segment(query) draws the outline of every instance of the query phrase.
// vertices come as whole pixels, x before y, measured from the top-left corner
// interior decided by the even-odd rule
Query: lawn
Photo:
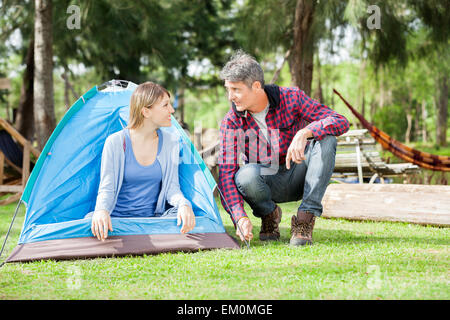
[[[449,229],[415,225],[403,223],[373,222],[355,222],[338,219],[317,219],[314,234],[315,245],[296,248],[289,246],[290,216],[296,211],[297,203],[281,204],[284,213],[281,225],[281,242],[263,243],[257,240],[252,241],[250,251],[243,246],[241,250],[216,250],[191,253],[163,254],[152,256],[66,261],[44,261],[21,264],[6,264],[0,270],[0,299],[321,299],[450,299]],[[0,208],[0,231],[2,243],[15,207],[14,204]],[[23,221],[24,208],[22,207],[6,249],[2,257],[2,262],[16,244]],[[229,234],[234,235],[234,227],[225,212],[221,211],[225,226]],[[257,239],[260,223],[257,218],[251,217],[255,227],[254,232]]]

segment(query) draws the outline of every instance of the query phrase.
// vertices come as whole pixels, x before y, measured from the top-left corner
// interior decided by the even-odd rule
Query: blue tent
[[[172,117],[172,126],[160,130],[168,130],[179,135],[184,153],[179,168],[180,187],[185,197],[191,201],[196,219],[196,227],[189,233],[184,235],[180,233],[181,226],[176,226],[176,218],[112,218],[113,229],[106,242],[102,243],[92,236],[90,218],[83,217],[94,209],[99,184],[100,170],[100,161],[105,139],[110,135],[126,126],[128,120],[130,96],[136,87],[132,82],[112,80],[100,86],[96,86],[83,95],[67,112],[54,131],[45,146],[31,174],[23,193],[21,200],[26,206],[26,214],[18,245],[6,261],[26,261],[49,258],[64,259],[150,253],[166,251],[185,251],[216,248],[239,248],[237,242],[226,233],[213,194],[216,184],[213,177],[188,137],[176,120]]]

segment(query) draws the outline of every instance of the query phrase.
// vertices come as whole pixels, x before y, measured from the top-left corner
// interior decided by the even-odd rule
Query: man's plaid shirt
[[[221,141],[219,157],[219,187],[223,194],[222,204],[228,213],[232,215],[234,224],[241,218],[247,216],[244,210],[244,199],[237,189],[234,179],[240,163],[254,163],[267,164],[271,166],[284,165],[288,148],[295,134],[301,129],[306,127],[312,131],[315,140],[321,140],[327,135],[339,136],[347,131],[349,127],[348,120],[328,107],[307,96],[303,91],[296,87],[279,87],[275,85],[266,85],[264,89],[268,97],[270,105],[266,120],[270,144],[265,138],[250,113],[237,111],[234,104],[221,122],[220,131],[220,137]]]

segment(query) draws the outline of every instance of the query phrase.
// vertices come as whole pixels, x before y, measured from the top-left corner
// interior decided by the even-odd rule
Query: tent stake
[[[0,257],[2,256],[6,243],[13,225],[21,203],[22,203],[22,201],[21,199],[18,203],[17,208],[16,206],[15,212],[13,216],[12,220],[7,233],[0,252]],[[0,265],[0,268],[6,263],[4,262],[3,261]]]
[[[248,242],[247,242],[241,229],[237,222],[235,221],[231,213],[232,212],[226,201],[226,200],[217,184],[216,186],[218,191],[221,197],[225,203],[230,213],[230,216],[232,220],[238,229],[248,249],[250,249],[250,246]]]

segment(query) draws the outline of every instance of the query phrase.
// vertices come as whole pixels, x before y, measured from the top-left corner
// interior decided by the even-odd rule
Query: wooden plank
[[[330,218],[344,218],[352,220],[397,221],[428,225],[450,226],[450,186],[426,185],[384,184],[331,184],[328,187],[323,199],[323,217]]]
[[[363,182],[362,166],[361,161],[361,151],[359,145],[359,143],[357,143],[355,148],[356,152],[357,165],[358,175],[358,179],[360,184],[364,183]]]
[[[13,194],[6,199],[0,200],[0,206],[6,205],[16,201],[19,200],[22,194],[21,192]]]
[[[345,149],[347,147],[353,147],[353,149],[356,145],[356,142],[350,142],[344,141],[342,142],[338,142],[337,146],[337,150]],[[360,143],[361,149],[367,150],[365,149],[370,149],[378,151],[379,150],[376,144],[377,143],[364,143],[362,142]]]
[[[409,163],[401,163],[397,164],[388,164],[386,165],[389,169],[394,171],[395,172],[403,173],[412,172],[416,173],[420,171],[421,171],[420,167],[416,165]]]
[[[25,187],[30,174],[30,145],[29,141],[26,141],[24,145],[23,152],[23,156],[22,175],[22,185],[24,189]]]
[[[347,137],[357,137],[361,136],[361,137],[368,133],[368,130],[366,129],[356,129],[354,130],[350,130],[348,131],[344,134],[338,137],[346,138]]]
[[[336,155],[336,159],[355,159],[356,161],[357,156],[356,152],[354,153],[337,153]],[[366,159],[366,156],[370,158],[375,160],[376,159],[382,162],[382,160],[378,153],[376,152],[368,152],[361,155],[362,160],[363,159]]]
[[[22,192],[23,190],[23,186],[21,185],[0,185],[0,192],[7,192],[11,193]]]
[[[356,171],[357,162],[355,158],[341,157],[336,157],[335,162],[335,166],[338,167],[342,165],[347,166],[354,166]],[[379,166],[386,166],[386,164],[379,159],[375,159],[372,163]],[[369,166],[369,163],[365,158],[361,159],[361,164],[364,166]]]

